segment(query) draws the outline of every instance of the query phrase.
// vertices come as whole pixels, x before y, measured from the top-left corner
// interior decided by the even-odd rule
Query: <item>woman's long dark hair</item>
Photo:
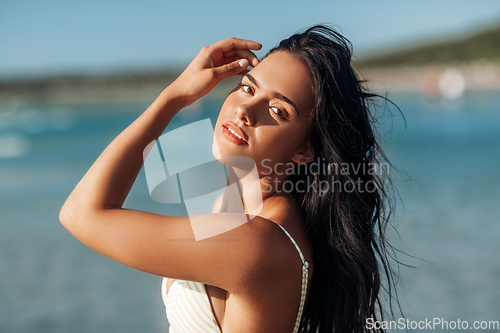
[[[268,53],[285,52],[298,57],[309,67],[313,79],[315,103],[312,112],[309,137],[315,160],[306,165],[297,165],[295,172],[290,178],[297,185],[293,196],[301,208],[308,238],[312,246],[314,254],[314,269],[310,291],[300,327],[300,332],[372,332],[377,330],[368,328],[366,319],[383,320],[381,287],[388,291],[390,300],[393,287],[393,276],[388,261],[390,248],[385,238],[385,230],[391,211],[386,188],[388,184],[382,171],[387,171],[384,155],[378,144],[373,128],[373,117],[369,109],[370,102],[376,95],[366,92],[351,65],[351,45],[342,35],[325,26],[314,26],[301,33],[286,39]]]

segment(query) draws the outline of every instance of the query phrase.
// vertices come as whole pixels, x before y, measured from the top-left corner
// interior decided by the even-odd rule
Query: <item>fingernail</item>
[[[246,68],[248,65],[248,61],[246,59],[242,59],[238,61],[239,66],[243,68]]]

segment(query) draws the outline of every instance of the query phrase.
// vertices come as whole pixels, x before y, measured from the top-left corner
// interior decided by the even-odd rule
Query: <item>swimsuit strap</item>
[[[295,324],[293,333],[298,332],[299,327],[304,307],[306,297],[308,280],[308,271],[309,263],[305,259],[303,254],[296,242],[290,234],[286,231],[284,227],[277,223],[273,221],[276,224],[282,229],[289,238],[297,250],[300,256],[302,263],[302,285],[301,298],[298,312],[297,317]]]

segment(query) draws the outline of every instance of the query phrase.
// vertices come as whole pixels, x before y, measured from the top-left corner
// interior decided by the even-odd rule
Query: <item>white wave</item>
[[[28,138],[24,136],[17,134],[11,134],[1,137],[0,138],[0,159],[10,158],[17,157],[27,154],[29,152],[31,144]]]

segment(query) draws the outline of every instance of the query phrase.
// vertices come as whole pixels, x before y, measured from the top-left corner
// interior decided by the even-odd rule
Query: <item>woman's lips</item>
[[[228,123],[223,125],[222,126],[222,131],[224,136],[230,141],[235,144],[242,145],[248,145],[248,143],[245,135],[239,128],[232,124]]]

